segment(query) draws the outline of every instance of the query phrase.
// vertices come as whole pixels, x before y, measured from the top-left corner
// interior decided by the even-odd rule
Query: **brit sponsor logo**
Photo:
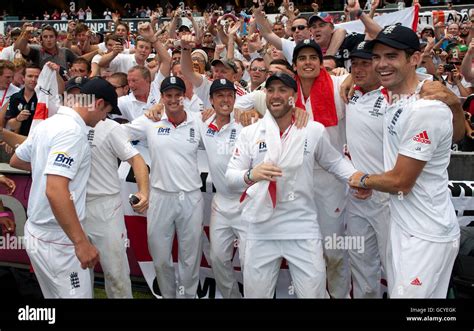
[[[264,140],[259,140],[258,142],[257,140],[258,149],[259,153],[266,152],[267,150],[267,146]]]
[[[58,151],[58,152],[54,152],[52,153],[56,155],[53,165],[70,169],[74,162],[74,159],[67,154],[69,153]]]
[[[169,127],[159,126],[155,128],[159,129],[157,131],[157,135],[170,135],[170,131],[171,129]]]
[[[208,128],[206,134],[206,136],[214,137],[216,132],[214,129],[210,128]]]
[[[430,141],[428,136],[426,130],[418,134],[414,137],[413,138],[414,141],[425,144],[431,144],[431,141]]]

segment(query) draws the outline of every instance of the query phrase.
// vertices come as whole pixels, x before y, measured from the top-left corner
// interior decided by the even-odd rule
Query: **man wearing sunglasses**
[[[260,90],[264,88],[264,86],[262,85],[265,81],[267,76],[267,70],[265,62],[263,58],[255,58],[250,64],[250,71],[249,69],[250,77],[250,91]]]

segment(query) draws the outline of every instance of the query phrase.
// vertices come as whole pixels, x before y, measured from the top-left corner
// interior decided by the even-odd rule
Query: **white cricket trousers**
[[[244,296],[247,298],[273,298],[281,264],[283,257],[287,260],[294,290],[298,298],[329,298],[326,289],[326,268],[323,256],[322,240],[318,239],[276,240],[263,240],[247,239],[245,246],[244,271]]]
[[[43,229],[40,227],[26,222],[24,231],[27,244],[26,250],[43,294],[44,298],[93,298],[93,291],[91,277],[92,269],[82,269],[79,261],[76,256],[74,246],[62,229],[57,230]]]
[[[121,195],[119,194],[100,197],[86,202],[86,219],[84,223],[84,228],[94,246],[98,249],[100,256],[100,263],[104,272],[105,286],[106,293],[108,298],[133,298],[131,285],[129,264],[126,250],[128,246],[127,234],[124,217]]]
[[[390,232],[389,247],[387,257],[387,261],[388,289],[390,298],[446,298],[453,266],[459,249],[460,238],[450,242],[433,242],[421,239],[411,235],[402,229],[399,225],[392,221],[390,225]]]
[[[224,298],[241,298],[242,296],[239,290],[238,283],[235,277],[232,261],[234,250],[237,246],[238,249],[241,267],[243,263],[246,227],[241,219],[241,213],[239,209],[228,211],[218,209],[214,198],[211,209],[210,226],[210,256],[212,269],[216,282],[218,288]]]
[[[147,216],[147,227],[148,247],[153,260],[159,288],[164,298],[195,298],[199,281],[199,272],[202,253],[203,210],[204,202],[201,191],[172,193],[152,188],[150,196],[150,205]],[[172,249],[175,232],[178,240],[178,282],[176,282],[175,271],[172,256]]]
[[[350,298],[350,271],[348,250],[344,249],[337,249],[334,247],[327,249],[325,244],[323,245],[324,251],[324,256],[326,263],[327,269],[328,289],[329,293],[332,298]],[[327,212],[323,201],[316,199],[316,201],[318,212],[318,221],[323,239],[325,241],[331,238],[335,235],[337,238],[341,238],[345,236],[345,229],[344,214],[345,210],[340,211],[337,215],[329,215]]]
[[[353,298],[383,298],[381,283],[382,272],[386,270],[386,256],[390,214],[387,194],[374,191],[372,197],[366,200],[360,200],[350,195],[349,200],[345,213],[347,227],[346,231],[346,235],[350,237],[353,242],[362,242],[364,247],[351,247],[348,249],[352,276]]]

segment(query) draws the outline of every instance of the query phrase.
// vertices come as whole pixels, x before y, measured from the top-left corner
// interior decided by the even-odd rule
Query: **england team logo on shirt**
[[[234,142],[236,140],[236,136],[237,134],[236,129],[232,129],[230,135],[229,140],[230,142]]]
[[[383,114],[381,111],[382,106],[384,99],[383,95],[377,98],[377,99],[372,110],[370,111],[369,112],[370,115],[376,117],[383,116]]]
[[[196,143],[195,134],[195,130],[194,128],[190,128],[189,133],[189,139],[187,141],[191,143]]]
[[[403,110],[403,108],[399,108],[395,113],[393,117],[389,126],[388,125],[388,130],[390,135],[396,135],[395,126],[395,125],[397,122],[399,117]]]
[[[70,169],[74,162],[74,159],[65,152],[57,151],[59,152],[54,152],[51,154],[56,155],[56,156],[52,165],[65,168]]]

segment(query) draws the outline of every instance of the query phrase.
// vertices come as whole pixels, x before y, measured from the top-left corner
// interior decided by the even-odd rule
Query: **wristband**
[[[366,189],[368,188],[366,184],[365,185],[365,181],[369,176],[369,174],[364,174],[360,179],[360,183],[361,187]]]
[[[0,212],[0,217],[10,217],[10,214],[8,212],[4,211],[2,212]]]

